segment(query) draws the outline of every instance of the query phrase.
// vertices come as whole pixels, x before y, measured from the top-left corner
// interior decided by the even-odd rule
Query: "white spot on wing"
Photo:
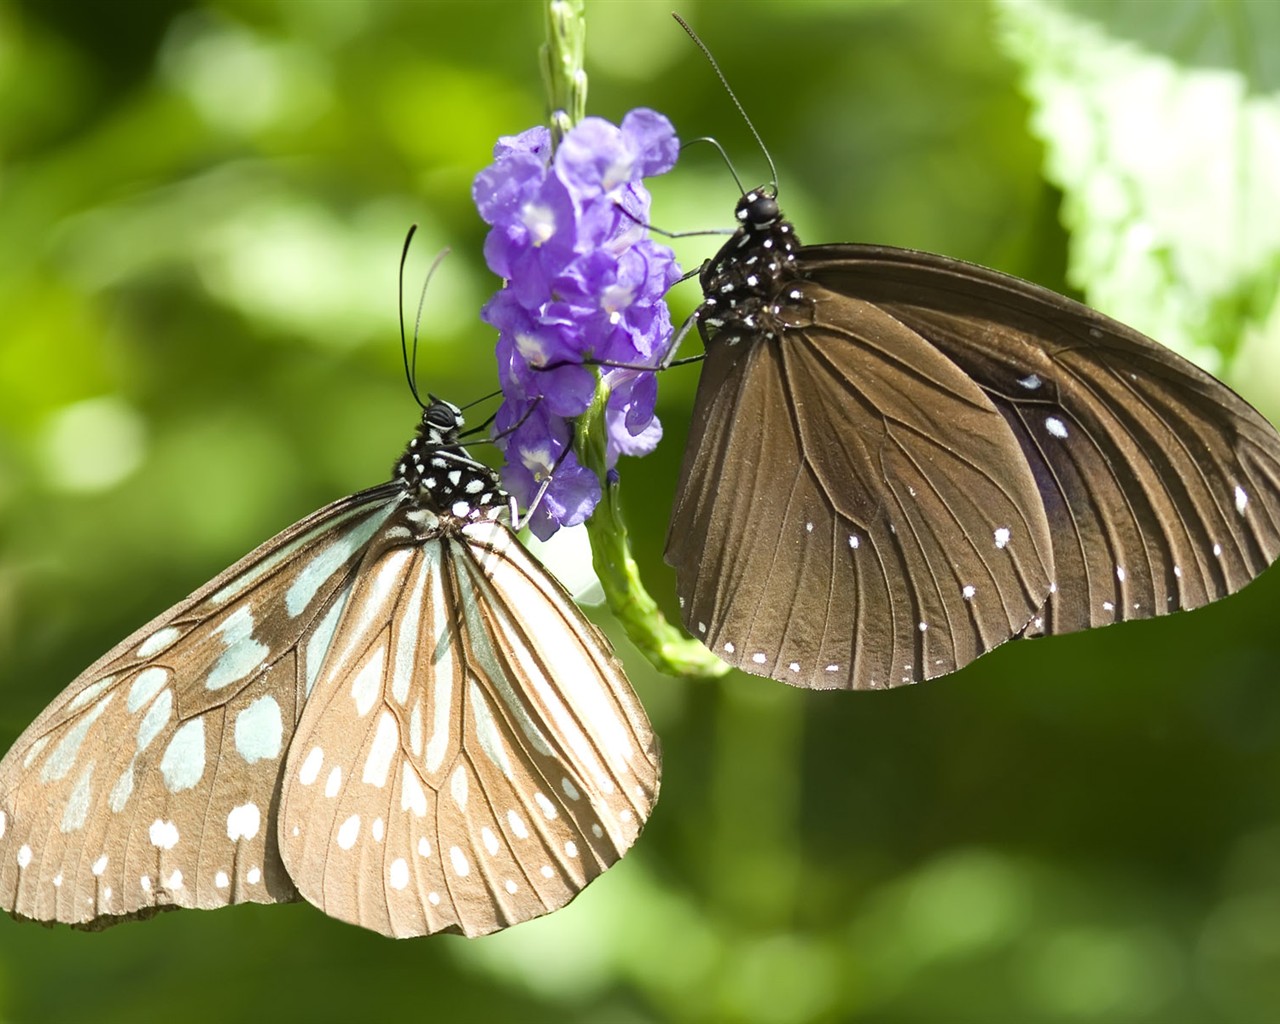
[[[87,686],[67,704],[66,710],[73,711],[92,703],[105,689],[114,683],[116,677],[112,675],[99,680]]]
[[[226,618],[213,632],[221,638],[226,648],[206,677],[205,686],[211,691],[220,689],[249,677],[264,663],[270,654],[270,648],[252,636],[254,621],[250,606],[246,603]]]
[[[64,833],[75,831],[81,828],[86,821],[90,803],[91,791],[91,782],[94,763],[90,761],[80,774],[67,799],[60,824],[60,830]]]
[[[380,715],[374,738],[361,777],[363,782],[380,788],[385,786],[393,757],[399,746],[398,726],[394,717],[389,711],[383,710]]]
[[[357,674],[352,683],[351,692],[359,716],[364,717],[371,710],[381,691],[385,652],[385,648],[380,646]]]
[[[450,792],[455,802],[460,809],[465,810],[468,797],[468,778],[464,767],[460,763],[455,769],[450,778]]]
[[[466,877],[470,872],[470,865],[463,851],[457,846],[451,846],[449,853],[450,860],[455,873],[459,877]]]
[[[138,753],[143,752],[168,723],[172,709],[173,693],[171,689],[166,688],[154,701],[139,724],[136,741]]]
[[[261,815],[258,806],[252,801],[233,808],[229,813],[227,819],[227,836],[233,843],[241,839],[252,840],[258,833],[261,822]]]
[[[1009,528],[1005,527],[999,527],[994,532],[994,538],[995,546],[999,549],[1003,549],[1008,545],[1011,535]]]
[[[234,738],[237,751],[247,764],[252,764],[260,760],[277,758],[280,754],[283,736],[283,722],[280,706],[272,696],[264,695],[251,703],[236,716]]]
[[[135,713],[151,700],[166,684],[169,676],[168,671],[162,668],[153,667],[144,670],[138,674],[130,688],[126,701],[126,705],[130,713]]]
[[[405,889],[408,884],[410,875],[407,863],[403,858],[397,858],[391,864],[389,868],[388,880],[390,887],[398,891]]]
[[[434,566],[432,559],[422,558],[415,578],[409,587],[407,595],[402,595],[402,611],[396,627],[397,635],[392,671],[391,690],[393,698],[402,708],[407,702],[419,649],[425,638],[421,637],[419,632],[422,603],[428,570]]]
[[[1248,496],[1246,491],[1240,485],[1235,485],[1234,492],[1235,507],[1239,515],[1243,515],[1246,509],[1248,501]]]
[[[136,656],[142,659],[147,659],[170,647],[180,637],[181,633],[177,628],[169,626],[161,629],[154,633],[139,646],[136,652]]]
[[[505,744],[488,701],[479,686],[473,680],[468,687],[471,707],[475,721],[476,734],[487,757],[502,773],[505,778],[512,778],[513,766]]]
[[[1032,373],[1026,377],[1018,380],[1019,385],[1028,390],[1036,390],[1042,385],[1042,381],[1036,374]]]
[[[304,785],[310,785],[314,783],[323,764],[323,750],[318,746],[312,746],[299,771],[299,782]]]
[[[401,810],[412,810],[416,817],[424,817],[427,812],[427,800],[426,795],[419,781],[417,773],[407,758],[403,763],[401,795]]]
[[[309,696],[323,664],[325,656],[329,651],[341,614],[344,609],[351,590],[350,584],[334,598],[328,610],[307,641],[305,652],[305,694]]]
[[[109,806],[112,812],[118,814],[124,809],[133,790],[134,780],[134,763],[132,759],[118,779],[109,796]]]
[[[360,819],[359,814],[353,814],[340,825],[335,838],[337,845],[344,850],[350,850],[354,845],[359,833]]]
[[[171,821],[156,819],[149,828],[149,837],[152,845],[160,849],[168,850],[173,848],[179,840],[179,832],[177,826]]]
[[[1056,438],[1065,439],[1068,435],[1068,431],[1066,426],[1062,420],[1056,417],[1047,417],[1045,421],[1045,426],[1050,435]]]
[[[204,773],[206,761],[206,742],[204,717],[200,716],[183,724],[173,735],[162,757],[160,767],[165,786],[172,793],[178,793],[192,788],[198,784]]]
[[[541,792],[534,792],[533,797],[535,802],[548,820],[554,819],[557,815],[557,810],[553,803]]]

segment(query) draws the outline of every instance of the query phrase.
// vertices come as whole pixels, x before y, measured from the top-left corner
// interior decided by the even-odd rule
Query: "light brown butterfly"
[[[390,482],[335,502],[281,533],[117,645],[78,677],[23,733],[0,765],[0,905],[22,918],[95,927],[172,908],[307,900],[329,915],[396,938],[444,932],[483,935],[562,907],[631,846],[655,805],[661,760],[650,724],[608,643],[502,520],[514,512],[494,473],[460,448],[461,409],[433,397]]]

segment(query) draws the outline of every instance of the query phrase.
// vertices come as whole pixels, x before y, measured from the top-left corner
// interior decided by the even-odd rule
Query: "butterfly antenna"
[[[413,358],[411,359],[406,337],[404,314],[404,279],[408,253],[411,241],[417,229],[417,224],[412,224],[408,230],[402,251],[399,272],[398,304],[400,333],[402,348],[402,356],[406,377],[411,393],[422,410],[426,409],[416,385],[416,361],[417,331],[415,325]]]
[[[459,436],[463,445],[486,443],[495,443],[497,439],[487,437],[488,428],[494,423],[501,408],[501,406],[480,423],[462,432]],[[496,390],[461,407],[465,411],[501,395],[501,390]],[[483,434],[487,435],[475,441],[468,441],[464,439]],[[528,413],[516,425],[523,423]]]
[[[681,151],[697,143],[707,143],[714,147],[718,152],[738,187],[740,192],[745,195],[746,190],[727,152],[718,140],[713,137],[701,137],[684,142],[680,147]]]
[[[498,389],[476,399],[460,407],[463,412],[485,402],[489,401],[503,393]]]
[[[416,377],[416,359],[426,294],[434,275],[444,259],[451,251],[449,247],[445,247],[435,257],[426,274],[421,290],[414,324],[412,350],[410,360],[412,367],[411,377]],[[415,387],[414,392],[416,397],[417,392]]]
[[[684,19],[678,14],[673,13],[673,17],[685,31],[707,59],[728,95],[742,117],[760,149],[768,162],[771,174],[771,182],[775,195],[777,190],[778,178],[775,164],[769,151],[738,98],[730,86],[726,77],[709,49]]]

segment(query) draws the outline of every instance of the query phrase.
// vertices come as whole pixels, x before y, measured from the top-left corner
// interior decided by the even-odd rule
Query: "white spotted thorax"
[[[501,521],[510,505],[494,473],[459,447],[459,407],[433,398],[389,482],[334,503],[284,531],[116,646],[75,680],[19,738],[0,765],[0,904],[18,917],[94,928],[167,909],[306,900],[335,917],[397,938],[446,931],[482,935],[562,907],[632,845],[656,801],[660,771],[656,738],[606,640]]]
[[[695,314],[710,340],[732,346],[762,336],[776,341],[784,326],[783,315],[786,308],[802,298],[799,292],[792,294],[785,291],[786,284],[798,278],[794,254],[800,243],[791,224],[782,217],[776,198],[771,191],[762,188],[743,194],[735,207],[735,217],[740,227],[718,254],[703,267],[699,278],[706,298]]]

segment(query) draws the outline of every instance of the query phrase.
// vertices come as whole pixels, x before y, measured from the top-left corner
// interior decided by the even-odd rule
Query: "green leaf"
[[[1246,344],[1280,345],[1280,320],[1274,304],[1280,272],[1280,180],[1280,65],[1274,40],[1280,36],[1280,7],[1271,4],[1187,2],[1156,5],[999,0],[998,9],[1004,51],[1020,65],[1033,110],[1032,128],[1046,146],[1045,176],[1063,191],[1062,217],[1071,234],[1068,277],[1095,306],[1157,338],[1215,372],[1227,371]]]

